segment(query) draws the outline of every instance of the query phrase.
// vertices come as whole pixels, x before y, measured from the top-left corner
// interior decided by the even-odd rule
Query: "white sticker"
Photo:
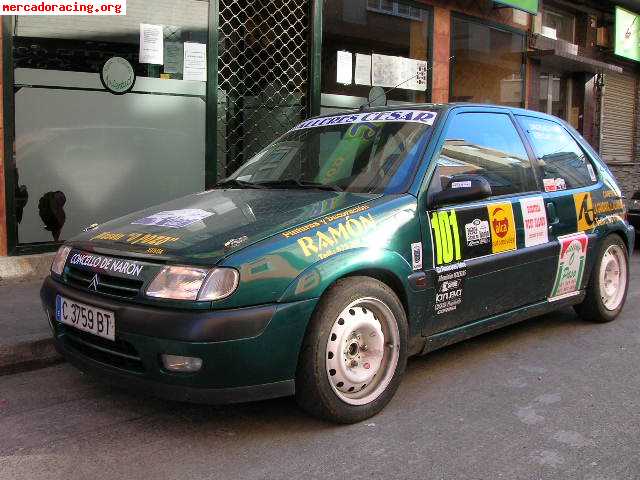
[[[436,118],[437,114],[436,112],[421,110],[394,110],[392,111],[361,113],[357,113],[316,118],[304,121],[291,130],[294,131],[309,128],[322,127],[332,125],[385,122],[403,122],[418,123],[431,126]]]
[[[483,220],[476,218],[472,222],[465,225],[465,234],[467,245],[470,247],[487,244],[491,243],[491,236],[489,223],[487,220]]]
[[[546,212],[543,197],[528,197],[520,200],[520,204],[522,213],[525,235],[525,247],[530,247],[548,242],[548,225]]]
[[[577,295],[580,289],[584,272],[586,260],[588,244],[588,236],[583,232],[580,233],[557,237],[560,244],[560,251],[558,261],[558,265],[555,280],[549,298],[550,302]]]
[[[551,179],[545,178],[544,180],[543,178],[543,183],[545,192],[555,192],[557,189],[555,181],[555,179]]]
[[[593,168],[591,164],[587,161],[586,165],[589,173],[589,175],[592,181],[595,182],[597,181],[597,177]]]
[[[562,178],[555,178],[554,183],[555,181],[556,190],[559,191],[566,190],[566,183],[564,179]]]
[[[422,245],[421,241],[416,243],[412,243],[411,247],[412,255],[412,265],[414,271],[423,269]]]
[[[131,223],[134,225],[139,225],[156,226],[170,228],[183,228],[193,224],[211,216],[215,214],[211,212],[199,209],[182,209],[184,210],[165,211],[159,212],[144,218],[143,218]]]
[[[466,188],[470,188],[471,186],[471,181],[457,181],[451,183],[451,188],[453,189]]]

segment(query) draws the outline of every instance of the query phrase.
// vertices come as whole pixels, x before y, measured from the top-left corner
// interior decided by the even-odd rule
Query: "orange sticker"
[[[516,249],[516,228],[512,205],[511,203],[495,203],[487,206],[489,217],[489,221],[491,229],[492,245],[492,253],[498,253]]]

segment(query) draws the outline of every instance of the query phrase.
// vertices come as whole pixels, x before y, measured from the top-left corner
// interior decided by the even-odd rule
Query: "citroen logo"
[[[99,280],[99,278],[97,274],[95,274],[90,283],[88,286],[88,290],[89,289],[96,291],[98,290]]]

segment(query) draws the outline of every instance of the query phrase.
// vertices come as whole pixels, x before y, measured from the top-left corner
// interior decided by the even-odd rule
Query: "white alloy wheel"
[[[397,368],[400,348],[400,337],[397,322],[392,312],[386,304],[375,298],[366,297],[355,301],[348,305],[334,321],[327,343],[326,371],[332,388],[338,397],[346,403],[353,405],[364,405],[374,401],[383,393],[391,381]]]
[[[620,307],[625,295],[627,279],[627,267],[626,258],[624,253],[619,245],[613,244],[608,247],[602,257],[600,268],[599,283],[601,297],[604,307],[608,310],[613,311]]]

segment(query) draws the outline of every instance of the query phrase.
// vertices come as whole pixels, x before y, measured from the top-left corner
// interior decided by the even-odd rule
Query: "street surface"
[[[338,426],[311,419],[299,411],[292,399],[223,407],[193,406],[134,396],[99,385],[66,364],[0,378],[0,480],[76,479],[296,479],[300,478],[461,479],[559,479],[616,480],[640,478],[640,282],[638,273],[639,255],[634,255],[631,290],[625,310],[616,322],[605,325],[584,324],[569,310],[524,322],[410,361],[406,377],[395,399],[380,415],[355,426]]]

